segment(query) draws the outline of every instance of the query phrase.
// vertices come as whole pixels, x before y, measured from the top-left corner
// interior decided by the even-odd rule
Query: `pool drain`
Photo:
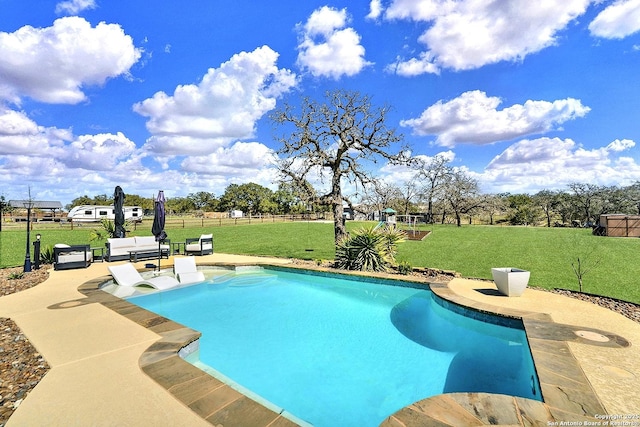
[[[577,336],[587,340],[599,342],[607,342],[611,340],[606,336],[602,334],[590,331],[579,330],[574,332]]]

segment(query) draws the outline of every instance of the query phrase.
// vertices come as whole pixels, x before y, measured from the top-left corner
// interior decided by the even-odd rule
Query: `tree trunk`
[[[344,214],[343,201],[340,183],[340,175],[334,172],[334,175],[332,181],[332,189],[331,200],[334,219],[334,241],[336,245],[346,234],[346,230]]]
[[[346,228],[345,224],[344,211],[343,207],[342,202],[334,202],[332,207],[334,218],[334,238],[336,245],[340,239],[346,235]]]

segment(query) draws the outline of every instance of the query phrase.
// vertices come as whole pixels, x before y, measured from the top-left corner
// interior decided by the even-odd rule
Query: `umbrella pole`
[[[158,262],[158,272],[160,272],[161,256],[161,242],[159,239],[158,244],[159,255]]]

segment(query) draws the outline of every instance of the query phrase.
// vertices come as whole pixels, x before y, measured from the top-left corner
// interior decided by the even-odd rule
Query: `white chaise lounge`
[[[187,284],[201,282],[205,281],[205,277],[203,272],[197,270],[195,258],[191,257],[174,257],[174,273],[180,284]]]
[[[179,283],[175,278],[168,276],[159,276],[147,279],[144,279],[131,263],[127,263],[127,264],[108,266],[109,271],[118,285],[126,287],[145,286],[143,285],[150,286],[156,289],[163,290],[172,288],[179,285]]]

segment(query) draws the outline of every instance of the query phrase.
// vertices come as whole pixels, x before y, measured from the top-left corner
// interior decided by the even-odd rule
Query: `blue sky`
[[[587,182],[599,185],[629,185],[640,179],[639,129],[640,0],[602,1],[379,0],[351,2],[214,0],[153,1],[129,0],[0,0],[0,194],[11,200],[26,198],[30,187],[33,199],[67,202],[82,195],[112,194],[118,184],[125,192],[150,197],[162,189],[169,198],[205,190],[220,196],[228,184],[254,182],[275,189],[277,176],[270,160],[278,145],[268,114],[286,102],[295,106],[303,95],[320,100],[326,90],[345,89],[372,95],[374,104],[393,106],[388,124],[403,134],[414,155],[426,158],[441,154],[476,178],[484,192],[534,193],[543,189],[564,189],[571,182]],[[398,185],[412,176],[408,169],[381,164],[372,173]]]

